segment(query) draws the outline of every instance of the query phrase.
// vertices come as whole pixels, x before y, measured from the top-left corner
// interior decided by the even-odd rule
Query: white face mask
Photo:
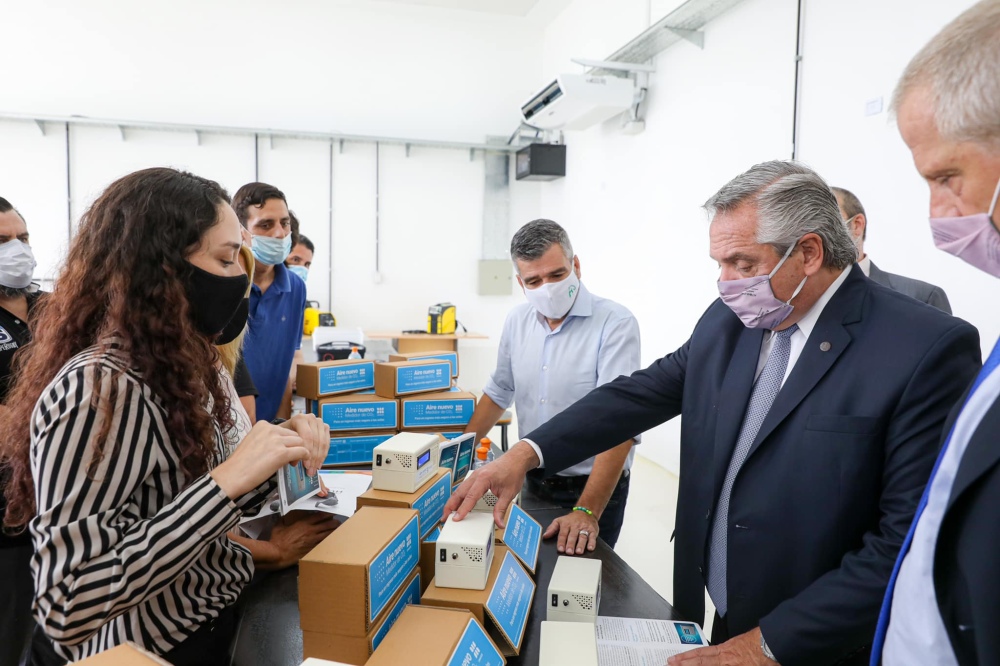
[[[17,289],[28,287],[31,283],[34,270],[37,265],[32,252],[30,246],[16,238],[0,245],[0,285]]]
[[[539,312],[548,319],[557,320],[566,316],[574,303],[580,289],[580,280],[572,269],[568,275],[563,281],[546,283],[534,288],[525,287],[524,292],[529,303]]]

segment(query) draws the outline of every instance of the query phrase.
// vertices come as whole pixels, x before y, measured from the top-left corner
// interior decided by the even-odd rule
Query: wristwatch
[[[777,661],[773,653],[768,646],[762,633],[761,635],[760,642],[761,649],[765,657],[772,661],[777,662]]]

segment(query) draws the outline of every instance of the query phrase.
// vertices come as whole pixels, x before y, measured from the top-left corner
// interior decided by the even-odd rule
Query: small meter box
[[[577,557],[559,556],[553,571],[548,588],[547,621],[596,623],[600,602],[602,564],[600,560]]]
[[[394,436],[373,449],[372,488],[378,490],[412,493],[429,481],[437,470],[434,460],[435,450],[440,438],[435,434],[414,433],[404,432]]]
[[[483,513],[470,513],[461,522],[455,522],[451,515],[441,530],[436,543],[437,555],[434,584],[442,588],[455,588],[475,590],[485,590],[493,559],[494,527],[492,515]]]

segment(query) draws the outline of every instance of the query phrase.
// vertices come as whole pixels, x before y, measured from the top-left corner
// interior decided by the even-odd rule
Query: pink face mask
[[[930,224],[935,245],[940,249],[962,259],[977,268],[1000,279],[1000,233],[994,225],[992,219],[1000,192],[999,180],[988,212],[972,215],[956,217],[930,218]]]
[[[774,296],[770,281],[791,254],[798,242],[791,245],[777,265],[768,275],[718,282],[718,286],[721,299],[741,320],[747,328],[758,328],[773,329],[784,321],[794,309],[789,303],[798,295],[807,280],[805,276],[786,303]]]

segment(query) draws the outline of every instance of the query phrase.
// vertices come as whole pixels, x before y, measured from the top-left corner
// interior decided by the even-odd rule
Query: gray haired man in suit
[[[949,301],[944,291],[939,287],[923,281],[883,271],[871,261],[864,251],[864,243],[867,233],[867,219],[865,211],[859,199],[851,191],[838,187],[831,187],[837,200],[841,214],[858,249],[858,264],[867,277],[878,283],[937,308],[951,315],[952,313]]]

